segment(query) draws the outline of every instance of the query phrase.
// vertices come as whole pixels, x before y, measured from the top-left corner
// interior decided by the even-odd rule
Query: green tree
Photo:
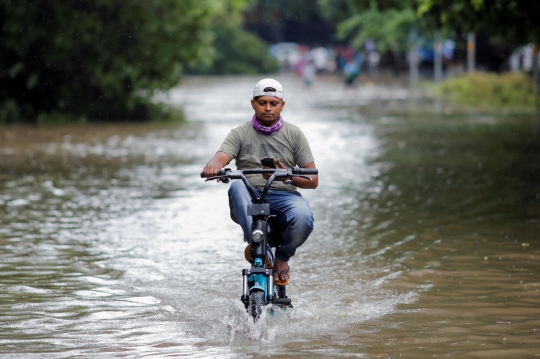
[[[275,43],[286,41],[293,41],[312,45],[318,43],[325,44],[332,39],[335,28],[335,23],[324,18],[316,1],[310,0],[252,0],[249,7],[246,10],[246,28],[256,32],[263,38],[270,42]],[[342,0],[334,0],[337,2]]]
[[[405,49],[410,31],[414,30],[418,31],[423,30],[424,24],[418,19],[414,0],[405,0],[397,2],[390,0],[339,0],[335,2],[328,0],[318,0],[318,4],[326,18],[339,22],[337,29],[337,37],[349,41],[354,48],[361,48],[367,39],[376,40],[379,50],[383,52],[390,49],[399,50]]]
[[[269,55],[268,50],[268,44],[263,41],[256,35],[243,30],[243,25],[244,21],[242,12],[247,7],[245,1],[236,0],[234,1],[226,1],[220,2],[212,19],[211,31],[213,36],[213,40],[211,45],[212,53],[194,66],[187,67],[188,72],[194,74],[215,74],[219,75],[228,74],[252,74],[276,72],[279,68],[277,60]]]
[[[453,1],[441,0],[419,0],[418,13],[422,17],[450,26],[458,22],[467,29],[472,30],[482,29],[493,35],[500,37],[516,46],[527,44],[533,42],[535,46],[533,66],[533,86],[536,97],[537,114],[540,114],[540,70],[538,64],[538,45],[540,41],[540,23],[537,16],[540,12],[540,2],[536,1],[514,0],[457,0]]]
[[[207,56],[211,37],[209,30],[211,17],[214,11],[215,1],[207,0],[133,0],[120,1],[98,0],[57,1],[39,0],[0,0],[0,39],[1,45],[0,66],[3,70],[0,74],[0,123],[23,121],[38,122],[53,118],[69,117],[91,120],[146,119],[163,115],[150,101],[155,89],[168,89],[177,84],[181,75],[182,64],[194,63],[197,59]]]
[[[423,18],[433,22],[438,22],[449,27],[454,27],[458,25],[469,31],[473,31],[481,29],[492,35],[498,35],[517,46],[540,40],[540,23],[537,16],[540,12],[540,2],[536,1],[516,0],[418,0],[418,14]]]

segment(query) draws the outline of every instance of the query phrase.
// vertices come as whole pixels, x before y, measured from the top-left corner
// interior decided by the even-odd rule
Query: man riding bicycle
[[[279,82],[273,79],[263,79],[256,84],[251,102],[255,113],[250,121],[231,130],[216,153],[204,167],[203,172],[206,177],[216,176],[218,172],[235,158],[237,169],[270,168],[261,164],[261,158],[271,157],[269,166],[273,162],[277,168],[291,168],[295,166],[303,168],[316,168],[309,143],[299,128],[283,120],[281,113],[285,105],[283,87]],[[290,279],[288,261],[295,253],[297,248],[305,242],[313,230],[313,215],[307,202],[296,189],[315,189],[318,185],[318,175],[309,175],[310,179],[294,177],[291,184],[282,183],[289,178],[278,178],[273,182],[267,195],[267,200],[270,205],[271,213],[286,230],[282,245],[276,249],[275,259],[274,283],[281,285],[287,284]],[[252,219],[247,213],[247,205],[251,203],[251,196],[242,181],[235,181],[231,184],[228,194],[232,220],[242,226],[245,241],[251,244],[251,225]],[[271,174],[258,175],[246,175],[250,183],[260,194]]]

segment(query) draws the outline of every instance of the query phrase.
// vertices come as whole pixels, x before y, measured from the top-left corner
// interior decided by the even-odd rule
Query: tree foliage
[[[337,34],[338,38],[346,40],[355,48],[361,48],[367,39],[376,40],[379,50],[384,51],[390,48],[403,48],[407,43],[407,39],[411,30],[423,29],[424,25],[418,18],[414,0],[395,1],[391,0],[339,0],[335,2],[331,0],[318,0],[319,6],[327,18],[339,22]]]
[[[506,40],[516,45],[520,45],[540,41],[540,23],[537,18],[540,13],[540,2],[536,1],[516,0],[418,0],[418,14],[423,18],[431,19],[447,27],[461,26],[466,30],[471,31],[484,30],[493,35],[500,35]]]
[[[371,8],[355,15],[339,24],[337,35],[341,38],[349,38],[352,46],[356,48],[362,47],[366,40],[371,39],[377,40],[378,49],[382,51],[401,45],[406,45],[406,38],[416,20],[416,15],[412,8],[398,9],[391,9],[382,11],[375,8]]]
[[[42,122],[50,118],[66,117],[92,120],[145,119],[162,115],[151,102],[151,97],[156,89],[167,89],[178,84],[183,66],[211,56],[210,45],[213,37],[210,29],[212,17],[220,10],[219,1],[211,0],[128,0],[124,1],[90,0],[52,1],[44,0],[0,0],[0,40],[1,44],[0,65],[0,122],[15,122],[19,121]],[[236,0],[227,2],[243,4],[244,0]]]
[[[349,40],[357,49],[369,38],[375,40],[383,51],[394,44],[405,45],[410,31],[414,31],[429,38],[436,29],[450,33],[455,30],[476,31],[483,30],[493,36],[497,36],[517,46],[532,42],[540,42],[540,23],[537,18],[540,11],[540,1],[511,0],[391,0],[318,0],[318,5],[325,18],[339,23],[337,34],[339,38]]]
[[[214,54],[209,63],[202,62],[194,67],[189,67],[188,72],[194,74],[216,74],[220,75],[231,74],[250,74],[271,73],[279,70],[279,65],[276,59],[270,56],[268,52],[268,45],[255,35],[244,31],[241,28],[233,26],[226,26],[221,28],[215,33],[213,49]]]
[[[257,36],[242,29],[244,21],[242,10],[243,12],[247,5],[244,1],[235,0],[237,1],[220,1],[219,6],[212,20],[211,30],[213,37],[211,48],[212,53],[208,56],[202,59],[194,66],[187,66],[187,72],[193,74],[246,74],[269,73],[279,70],[279,65],[276,59],[269,55],[268,50],[268,44],[263,41]]]
[[[284,20],[293,19],[303,20],[305,21],[310,19],[311,15],[318,12],[317,7],[312,5],[314,5],[312,0],[297,0],[293,1],[289,0],[275,0],[271,1],[256,1],[252,2],[252,6],[255,10],[254,14],[257,14],[259,21],[268,23],[271,26],[282,26]]]
[[[316,1],[312,0],[252,0],[246,11],[246,28],[256,33],[265,40],[274,43],[286,41],[293,41],[311,45],[328,42],[334,40],[333,35],[335,31],[335,23],[331,21],[327,21],[321,12]],[[342,0],[334,0],[337,2]]]

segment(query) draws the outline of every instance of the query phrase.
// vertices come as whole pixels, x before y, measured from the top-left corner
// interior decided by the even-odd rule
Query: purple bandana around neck
[[[267,127],[260,124],[257,120],[256,115],[253,115],[252,122],[253,127],[260,133],[266,135],[272,135],[278,132],[282,127],[284,122],[281,116],[279,118],[277,123],[270,127]]]

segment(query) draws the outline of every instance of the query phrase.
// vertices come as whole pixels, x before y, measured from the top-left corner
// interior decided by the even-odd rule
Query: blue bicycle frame
[[[250,243],[251,247],[248,259],[252,262],[251,269],[242,269],[243,283],[243,291],[241,299],[248,311],[253,317],[255,321],[259,318],[263,306],[272,303],[284,307],[292,307],[290,299],[286,295],[285,286],[273,284],[273,255],[270,259],[270,263],[268,266],[267,251],[269,242],[275,246],[279,246],[279,240],[275,240],[276,231],[271,222],[270,205],[266,202],[265,198],[272,183],[276,177],[286,177],[285,184],[291,184],[293,177],[301,177],[311,180],[306,174],[318,174],[318,169],[305,169],[296,167],[288,169],[252,169],[232,171],[228,168],[220,170],[216,176],[207,178],[207,180],[220,179],[223,183],[228,183],[230,179],[241,179],[245,185],[252,199],[252,204],[248,204],[247,214],[253,218],[250,236]],[[248,181],[244,174],[263,174],[272,173],[263,190],[260,197]],[[200,177],[204,177],[203,172]]]

